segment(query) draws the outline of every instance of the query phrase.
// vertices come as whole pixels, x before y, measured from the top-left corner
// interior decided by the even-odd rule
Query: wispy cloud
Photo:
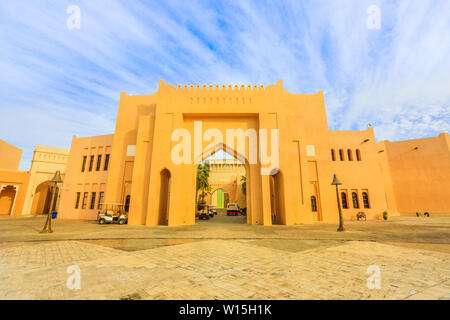
[[[86,136],[113,132],[119,96],[122,91],[132,94],[149,94],[156,90],[158,78],[171,83],[220,83],[269,84],[283,78],[286,89],[295,93],[309,93],[324,89],[330,129],[363,129],[369,121],[374,124],[377,138],[394,140],[431,136],[449,130],[450,116],[450,2],[445,0],[371,1],[342,0],[278,1],[105,1],[33,1],[18,0],[0,2],[0,138],[25,149],[21,169],[28,169],[33,150],[37,143],[69,147],[72,135]],[[373,4],[381,7],[381,30],[368,30],[366,8]],[[66,26],[68,5],[78,5],[81,9],[81,30],[69,30]]]

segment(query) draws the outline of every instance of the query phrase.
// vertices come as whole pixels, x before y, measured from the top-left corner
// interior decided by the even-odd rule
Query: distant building
[[[54,175],[56,171],[60,171],[61,175],[64,179],[69,150],[65,149],[38,145],[34,152],[30,171],[24,171],[18,170],[20,159],[23,151],[0,140],[0,215],[15,215],[46,214],[49,212],[52,192],[54,187],[49,181]],[[56,198],[52,210],[57,210],[59,199],[59,187],[55,190]]]
[[[63,185],[59,216],[60,218],[71,219],[96,219],[98,211],[105,200],[106,184],[107,182],[113,135],[103,135],[84,138],[73,137],[70,153],[70,159],[67,166],[66,177]],[[124,203],[125,199],[120,199],[120,203]]]
[[[378,152],[385,182],[386,197],[390,211],[413,214],[428,212],[435,214],[450,214],[450,139],[448,133],[442,133],[436,137],[393,142],[385,141],[378,142]]]
[[[246,177],[245,165],[237,160],[233,159],[212,159],[204,161],[209,165],[210,171],[210,177],[209,181],[211,188],[211,193],[206,198],[207,204],[220,208],[226,208],[228,203],[237,203],[242,208],[246,208],[246,196],[243,192],[242,186],[243,182],[242,177]]]

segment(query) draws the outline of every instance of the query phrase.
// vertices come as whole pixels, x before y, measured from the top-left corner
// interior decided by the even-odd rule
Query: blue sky
[[[152,94],[157,88],[158,78],[173,84],[269,84],[283,78],[285,89],[293,93],[313,93],[324,89],[329,126],[332,130],[350,130],[365,129],[368,122],[373,123],[377,140],[397,140],[426,137],[450,130],[450,1],[405,0],[401,1],[354,0],[268,1],[148,1],[82,0],[58,1],[0,0],[0,138],[23,149],[21,169],[28,170],[35,145],[42,144],[70,147],[72,135],[85,136],[113,133],[120,92],[131,94]],[[381,8],[381,29],[367,29],[367,8],[374,4]],[[68,30],[66,23],[69,16],[66,11],[71,4],[81,8],[81,29]]]

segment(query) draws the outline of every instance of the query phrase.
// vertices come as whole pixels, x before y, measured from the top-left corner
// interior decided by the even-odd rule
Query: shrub
[[[383,213],[383,218],[384,220],[388,220],[388,213],[389,212],[385,211]]]

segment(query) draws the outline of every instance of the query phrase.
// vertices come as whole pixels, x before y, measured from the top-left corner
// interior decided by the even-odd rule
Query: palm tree
[[[198,197],[198,202],[200,203],[204,203],[206,195],[210,193],[211,191],[211,187],[209,183],[209,176],[210,172],[209,165],[207,164],[200,164],[197,169],[196,184],[196,195],[200,190],[200,194]]]
[[[242,183],[241,187],[242,189],[243,194],[246,195],[246,176],[241,176],[240,180]]]

